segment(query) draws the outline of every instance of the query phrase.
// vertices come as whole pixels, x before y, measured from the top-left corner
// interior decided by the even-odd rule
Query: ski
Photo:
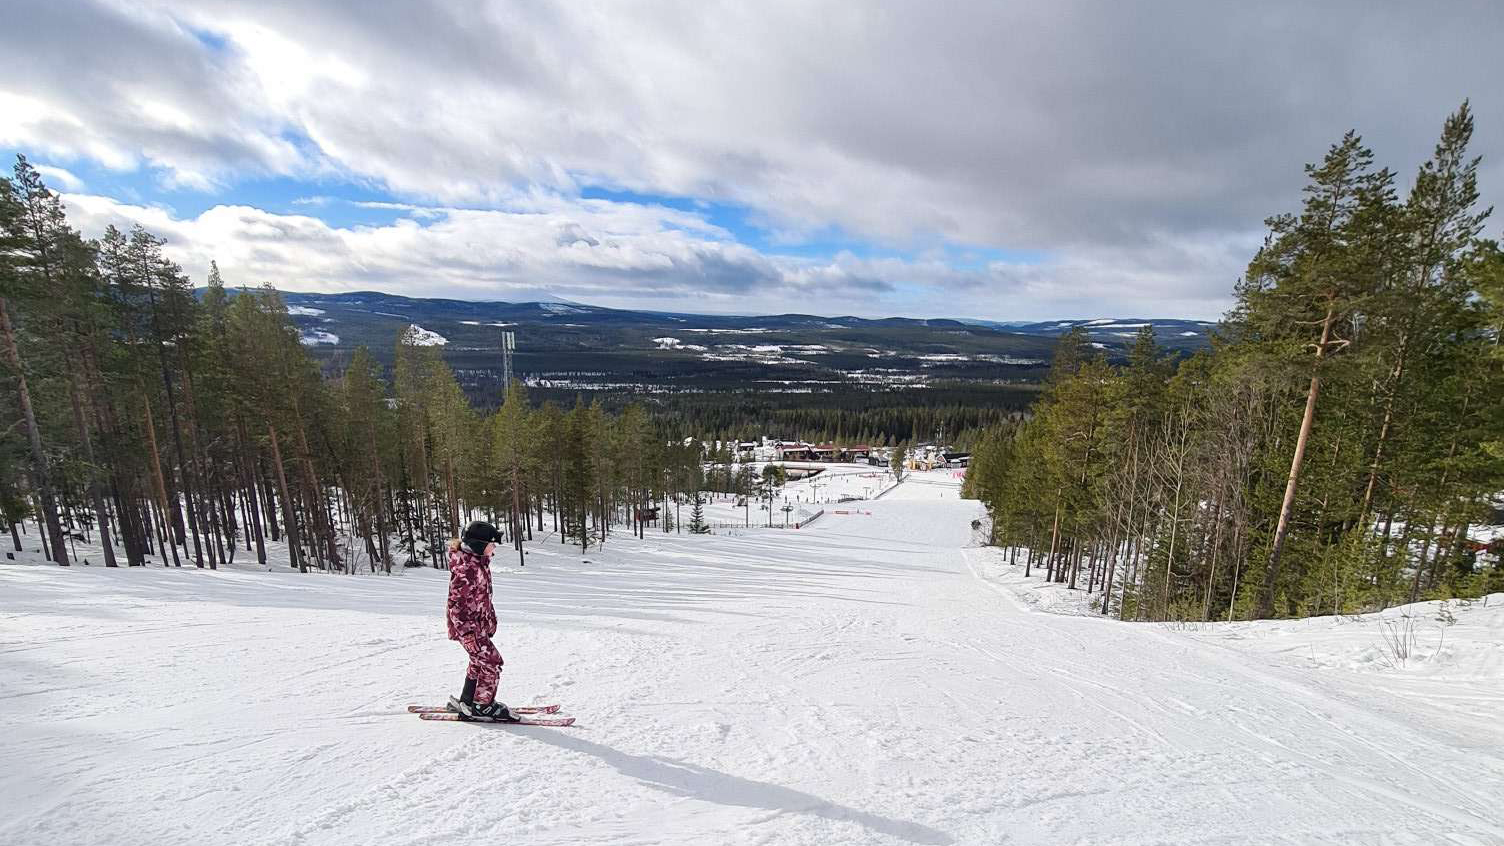
[[[517,714],[552,714],[558,712],[562,706],[558,704],[550,704],[548,705],[522,706],[509,706],[509,710]],[[406,710],[411,714],[434,713],[438,714],[451,712],[447,705],[409,705]]]
[[[501,725],[564,727],[572,726],[575,721],[575,717],[553,718],[523,718],[513,721],[502,721],[479,719],[464,719],[457,713],[445,711],[446,712],[418,712],[419,719],[437,721],[468,722]]]

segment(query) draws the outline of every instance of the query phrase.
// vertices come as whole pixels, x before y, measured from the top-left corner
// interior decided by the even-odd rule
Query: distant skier
[[[490,557],[502,536],[493,525],[478,520],[467,527],[462,538],[449,543],[448,561],[450,578],[447,606],[448,637],[460,643],[469,655],[469,663],[462,694],[458,699],[449,698],[450,708],[466,719],[510,721],[515,719],[505,704],[494,701],[503,660],[491,640],[497,630],[497,620],[492,600],[492,580],[489,565]]]

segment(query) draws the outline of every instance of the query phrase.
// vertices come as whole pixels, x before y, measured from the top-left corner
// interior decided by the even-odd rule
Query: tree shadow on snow
[[[623,774],[651,787],[679,796],[723,805],[765,809],[776,812],[808,814],[829,820],[854,822],[872,831],[914,843],[941,846],[954,843],[954,838],[942,831],[914,822],[885,817],[838,804],[811,794],[774,784],[746,779],[700,766],[661,757],[628,754],[565,732],[530,732],[528,738],[564,749],[597,757]]]

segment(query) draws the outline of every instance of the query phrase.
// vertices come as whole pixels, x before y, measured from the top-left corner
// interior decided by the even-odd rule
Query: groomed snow
[[[437,702],[460,685],[463,653],[443,638],[444,573],[421,569],[390,577],[255,572],[0,565],[0,842],[7,844],[636,844],[1488,844],[1504,842],[1498,799],[1504,792],[1504,597],[1453,609],[1443,673],[1334,658],[1377,632],[1377,622],[1324,619],[1183,629],[1037,611],[1018,596],[1037,588],[1011,573],[999,550],[974,548],[970,523],[981,512],[945,473],[916,474],[886,495],[797,530],[737,530],[702,538],[650,532],[642,542],[622,535],[588,556],[540,537],[523,569],[503,554],[494,564],[505,701],[561,701],[581,722],[567,731],[422,722],[401,710],[409,702]]]

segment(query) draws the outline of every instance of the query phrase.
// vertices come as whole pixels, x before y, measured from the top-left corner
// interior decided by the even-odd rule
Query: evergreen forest
[[[1348,614],[1424,599],[1478,596],[1504,588],[1498,541],[1473,537],[1471,529],[1497,523],[1504,480],[1504,361],[1499,344],[1504,318],[1504,253],[1485,233],[1490,209],[1479,207],[1478,158],[1468,155],[1474,120],[1466,103],[1447,120],[1431,158],[1419,166],[1403,195],[1395,172],[1379,165],[1357,133],[1348,133],[1307,171],[1300,210],[1273,216],[1209,350],[1185,358],[1168,357],[1142,332],[1126,361],[1108,362],[1075,331],[1061,338],[1043,393],[1027,420],[993,427],[980,441],[966,489],[989,506],[989,541],[1007,548],[1009,561],[1095,595],[1096,610],[1127,619],[1190,621]]]

